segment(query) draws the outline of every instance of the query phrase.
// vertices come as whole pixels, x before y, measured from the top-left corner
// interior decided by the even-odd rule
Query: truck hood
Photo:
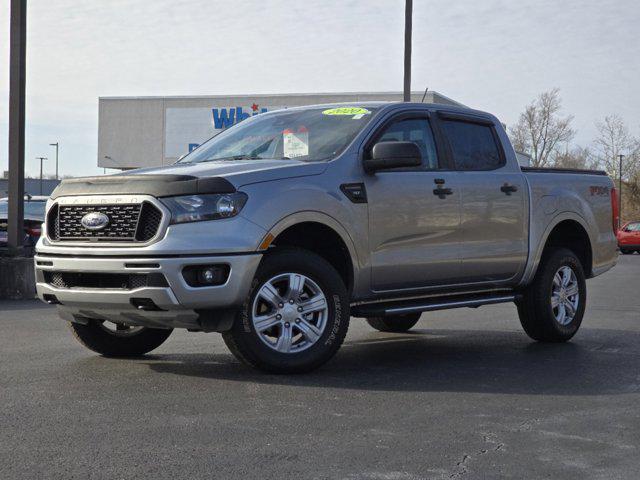
[[[183,195],[219,193],[228,193],[233,192],[245,185],[290,178],[321,174],[328,167],[325,162],[308,163],[294,160],[247,160],[245,161],[226,161],[206,162],[195,164],[178,164],[162,167],[133,170],[113,175],[93,177],[82,177],[63,180],[51,194],[52,200],[63,196],[144,194],[160,197]]]
[[[237,160],[233,161],[219,161],[196,163],[180,163],[169,166],[161,167],[140,169],[127,172],[123,175],[186,175],[201,178],[217,177],[226,179],[237,188],[248,184],[282,179],[321,174],[327,167],[327,162],[316,162],[312,163],[293,160]]]

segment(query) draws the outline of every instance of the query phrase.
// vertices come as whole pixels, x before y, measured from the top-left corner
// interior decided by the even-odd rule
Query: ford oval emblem
[[[106,214],[99,212],[90,212],[83,216],[80,221],[83,227],[89,230],[100,230],[105,228],[109,223],[109,218]]]

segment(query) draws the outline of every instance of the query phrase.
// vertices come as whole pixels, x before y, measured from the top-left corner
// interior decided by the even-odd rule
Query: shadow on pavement
[[[55,307],[42,302],[34,297],[33,299],[23,300],[8,300],[0,299],[0,312],[7,311],[22,311],[26,309],[54,309]]]
[[[306,386],[378,391],[460,392],[556,395],[593,395],[635,393],[640,392],[640,334],[628,331],[583,329],[573,341],[565,344],[540,344],[531,342],[520,332],[445,330],[421,331],[412,334],[392,335],[371,333],[371,337],[345,343],[335,359],[316,372],[302,375],[272,375],[260,373],[241,365],[228,353],[211,355],[195,354],[151,356],[136,361],[146,363],[155,372],[208,379],[256,383],[268,385]]]

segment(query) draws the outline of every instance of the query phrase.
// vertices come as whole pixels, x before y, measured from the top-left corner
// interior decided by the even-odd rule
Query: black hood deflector
[[[236,191],[235,187],[228,180],[219,177],[203,178],[187,175],[157,174],[147,174],[143,175],[118,175],[74,178],[63,180],[51,194],[51,198],[55,199],[62,196],[91,195],[110,195],[127,194],[150,195],[156,197],[165,197],[182,195],[228,193],[232,193]]]

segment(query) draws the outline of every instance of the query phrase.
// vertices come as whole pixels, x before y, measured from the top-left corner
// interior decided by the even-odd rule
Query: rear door
[[[508,165],[495,126],[491,120],[480,117],[442,113],[439,118],[455,168],[460,173],[459,180],[462,189],[461,210],[462,269],[468,282],[503,282],[517,277],[526,264],[528,245],[526,187],[523,173],[512,165]]]
[[[364,175],[369,207],[369,238],[371,262],[372,288],[377,291],[399,290],[457,283],[460,277],[460,187],[455,178],[456,173],[447,169],[442,155],[438,148],[428,111],[412,113],[404,113],[391,118],[380,127],[365,147],[364,156],[369,155],[374,144],[380,141],[413,141],[420,147],[423,159],[422,166],[413,168],[379,171],[372,175]]]

